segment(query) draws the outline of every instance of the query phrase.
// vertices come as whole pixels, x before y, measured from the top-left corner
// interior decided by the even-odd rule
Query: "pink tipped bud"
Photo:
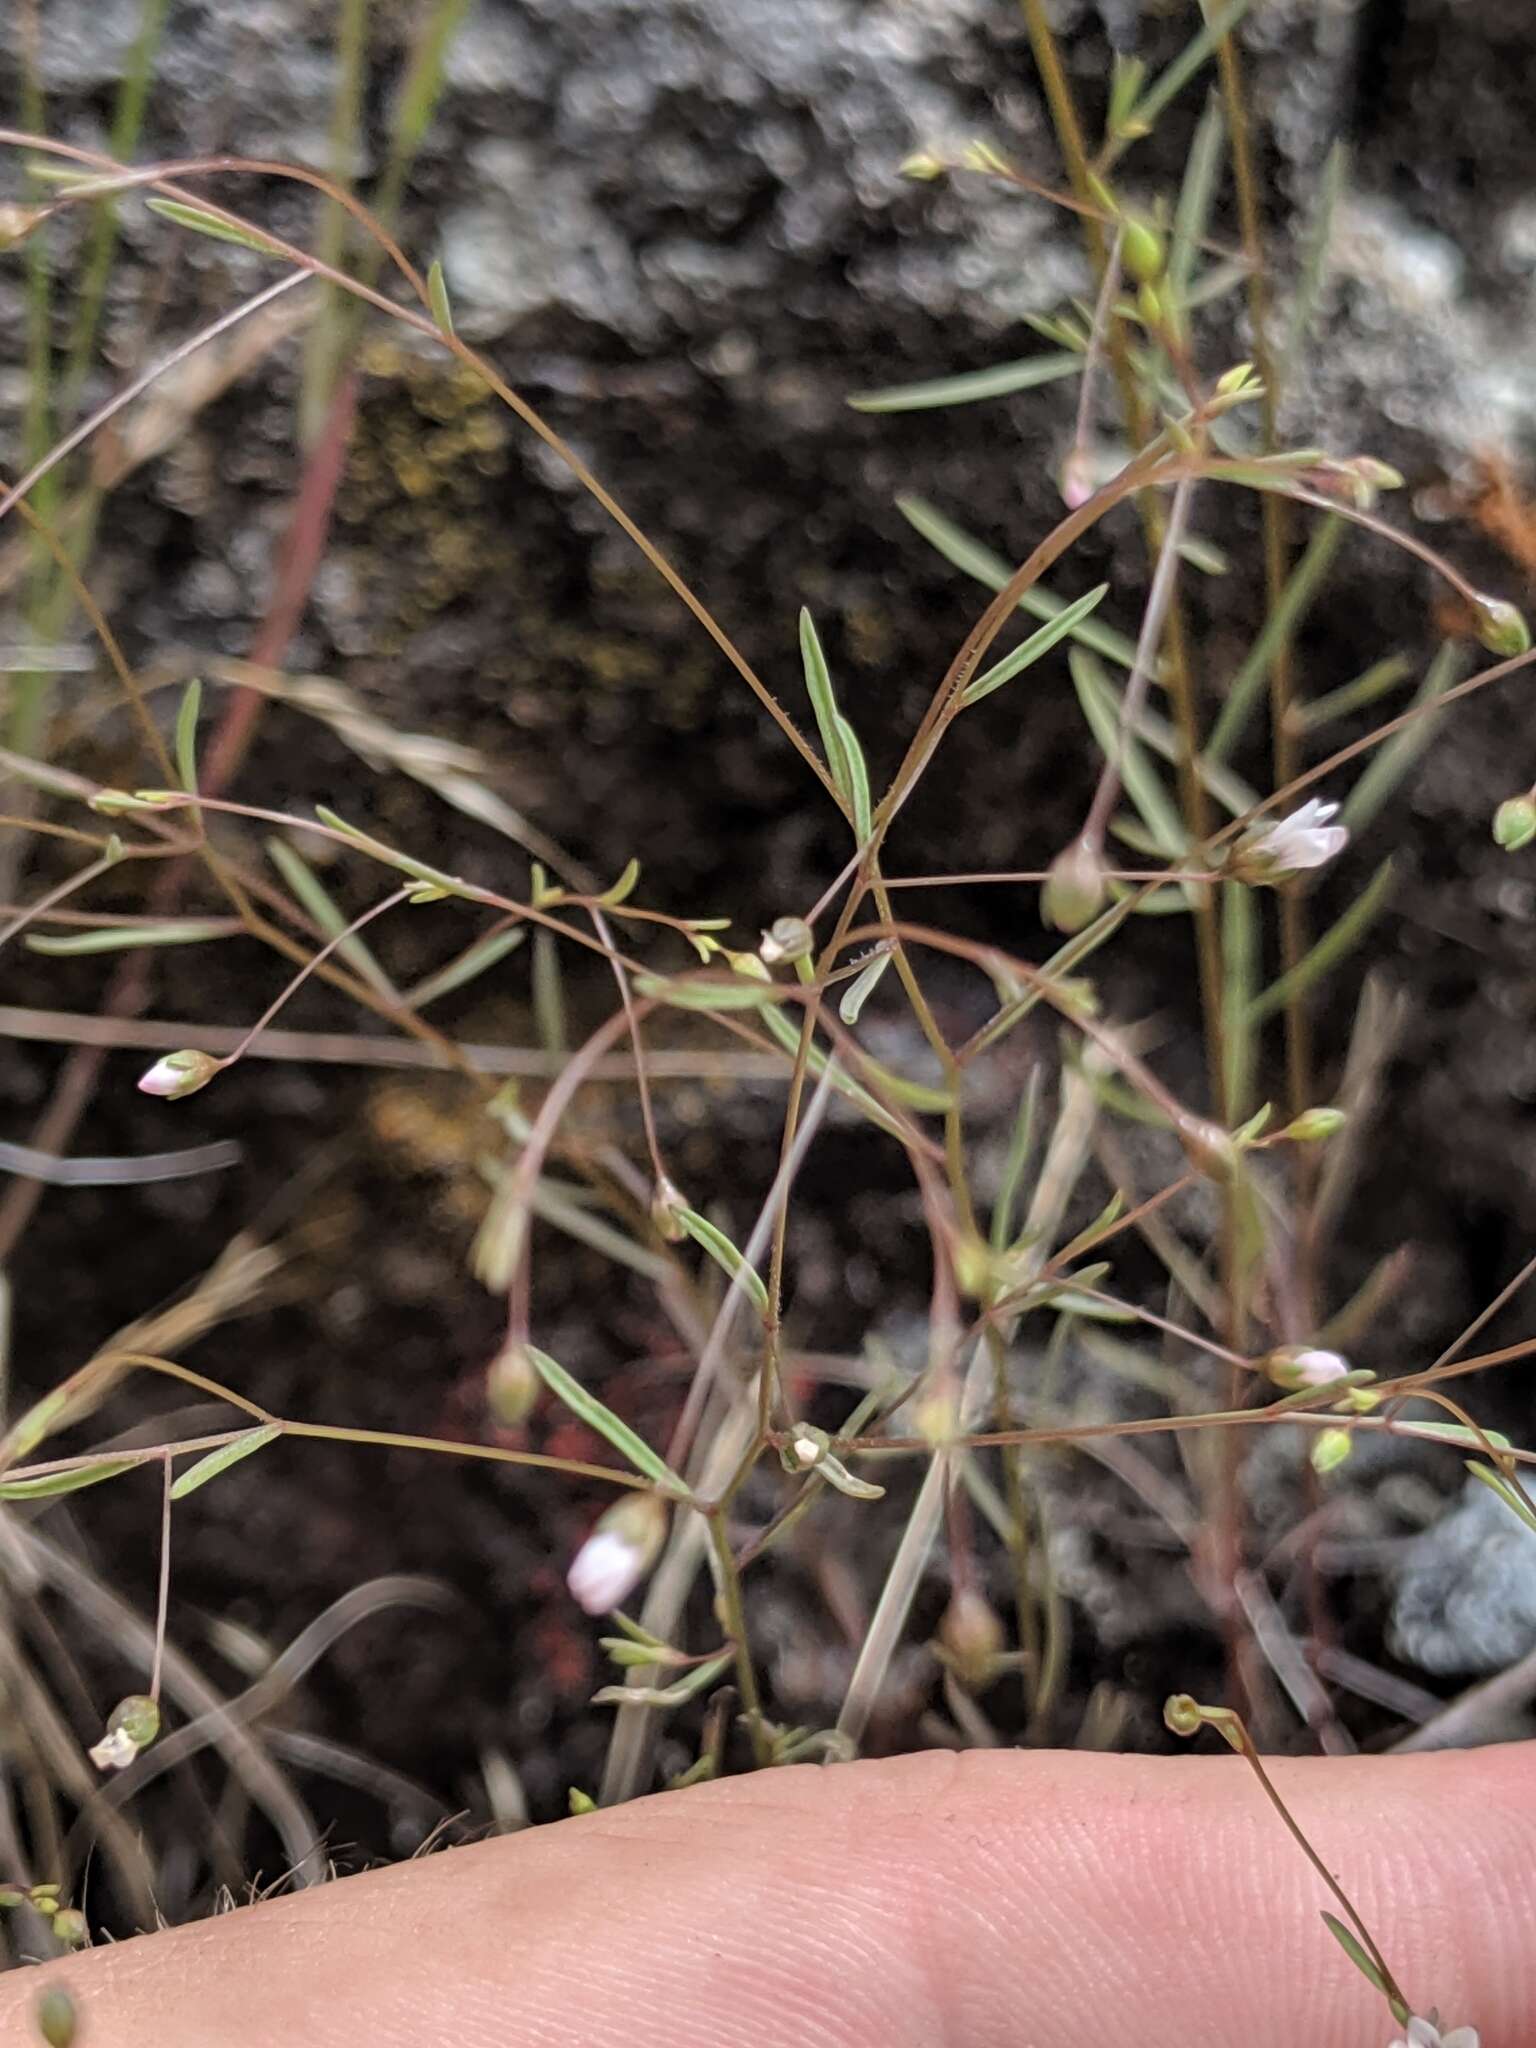
[[[1264,1364],[1265,1373],[1276,1384],[1292,1392],[1322,1387],[1347,1376],[1351,1370],[1347,1360],[1335,1352],[1321,1348],[1285,1347],[1270,1354]]]
[[[651,1567],[661,1547],[667,1527],[667,1505],[655,1494],[635,1492],[606,1511],[576,1554],[567,1573],[568,1589],[585,1612],[591,1615],[605,1614],[618,1607]]]
[[[224,1063],[199,1050],[181,1050],[162,1056],[140,1078],[137,1085],[141,1092],[167,1099],[179,1099],[206,1087]]]
[[[1061,497],[1068,510],[1076,511],[1092,497],[1096,488],[1093,458],[1085,445],[1078,443],[1072,447],[1062,465],[1058,480]]]

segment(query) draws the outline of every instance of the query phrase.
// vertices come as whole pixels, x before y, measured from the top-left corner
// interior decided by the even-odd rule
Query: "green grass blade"
[[[1345,142],[1336,140],[1326,158],[1319,181],[1317,199],[1305,238],[1301,271],[1287,334],[1274,368],[1277,398],[1289,387],[1316,319],[1336,211],[1349,176],[1349,152]]]
[[[1198,249],[1206,233],[1224,149],[1225,125],[1219,96],[1212,92],[1197,125],[1186,162],[1169,243],[1167,277],[1175,306],[1184,305]]]
[[[1253,1011],[1260,966],[1258,894],[1242,883],[1226,882],[1220,888],[1222,918],[1221,945],[1222,974],[1224,1121],[1230,1124],[1246,1115],[1253,1096],[1257,1049],[1257,1031]]]
[[[1293,718],[1298,732],[1309,733],[1332,721],[1366,707],[1413,675],[1414,665],[1405,654],[1393,654],[1372,664],[1356,678],[1302,706],[1294,707]]]
[[[989,367],[984,370],[889,387],[852,396],[846,402],[852,409],[865,413],[901,413],[980,401],[1023,391],[1079,373],[1084,359],[1076,352],[1064,351]]]
[[[1360,896],[1292,969],[1280,976],[1256,997],[1249,1010],[1250,1023],[1257,1024],[1309,990],[1349,954],[1387,903],[1396,879],[1393,860],[1385,860]]]
[[[894,501],[904,517],[947,561],[995,592],[1001,591],[1013,577],[1015,567],[968,534],[918,495],[902,494]],[[1072,637],[1107,660],[1129,670],[1135,663],[1135,646],[1130,640],[1089,617],[1072,628]],[[1068,606],[1038,583],[1020,597],[1020,608],[1040,620],[1052,620]]]

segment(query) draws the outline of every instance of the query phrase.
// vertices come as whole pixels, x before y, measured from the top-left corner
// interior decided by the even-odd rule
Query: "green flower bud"
[[[1521,610],[1505,600],[1478,593],[1472,600],[1476,637],[1484,648],[1502,657],[1509,658],[1526,653],[1532,646],[1530,630]]]
[[[526,1422],[539,1397],[542,1381],[526,1347],[519,1343],[508,1343],[497,1354],[487,1369],[485,1377],[485,1395],[487,1407],[494,1422],[503,1429],[516,1430]]]
[[[173,1052],[160,1058],[140,1078],[137,1085],[141,1092],[172,1100],[180,1099],[207,1086],[224,1063],[203,1051],[193,1049]]]
[[[1164,1707],[1164,1721],[1170,1731],[1182,1737],[1191,1737],[1198,1732],[1203,1723],[1203,1716],[1199,1705],[1189,1694],[1178,1694],[1168,1697]]]
[[[1536,837],[1536,803],[1530,793],[1507,799],[1499,805],[1493,820],[1493,838],[1500,847],[1511,852],[1521,850]]]
[[[762,962],[770,966],[786,961],[794,961],[807,957],[814,948],[814,936],[809,926],[801,918],[783,917],[774,922],[770,929],[764,933],[759,953]]]
[[[1071,935],[1083,929],[1100,913],[1108,897],[1102,860],[1098,848],[1086,838],[1079,838],[1057,855],[1051,864],[1041,895],[1041,918],[1051,928]]]
[[[949,168],[948,162],[933,150],[923,150],[910,155],[899,167],[898,175],[917,181],[930,182],[944,175]]]
[[[1279,1135],[1294,1142],[1309,1143],[1328,1139],[1344,1127],[1348,1120],[1346,1111],[1332,1106],[1317,1106],[1303,1112]]]
[[[1347,1461],[1352,1451],[1352,1432],[1341,1427],[1331,1426],[1319,1431],[1311,1452],[1311,1462],[1314,1470],[1322,1476],[1330,1473]]]
[[[1162,274],[1165,261],[1165,247],[1162,236],[1144,215],[1128,214],[1123,219],[1121,233],[1121,254],[1126,271],[1141,284],[1149,284]]]
[[[77,2037],[77,2010],[72,1996],[61,1983],[49,1984],[40,1994],[33,2010],[38,2033],[49,2048],[71,2048]]]
[[[980,1691],[997,1677],[997,1660],[1003,1649],[1003,1628],[991,1604],[975,1589],[964,1589],[954,1594],[938,1626],[938,1644],[958,1679],[970,1692]]]
[[[51,1925],[51,1931],[56,1941],[69,1948],[77,1948],[83,1946],[87,1938],[88,1930],[84,1914],[77,1909],[68,1908],[59,1910],[54,1916]]]
[[[687,1236],[687,1231],[678,1211],[685,1206],[681,1193],[669,1179],[663,1179],[656,1186],[650,1207],[651,1220],[659,1235],[667,1243],[681,1243]]]
[[[130,1695],[121,1700],[109,1716],[103,1738],[87,1752],[93,1762],[101,1770],[121,1770],[131,1764],[138,1753],[152,1744],[158,1735],[161,1717],[158,1702],[146,1695]]]

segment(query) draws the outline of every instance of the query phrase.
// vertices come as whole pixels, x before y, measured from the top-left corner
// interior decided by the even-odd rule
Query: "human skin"
[[[1318,1909],[1333,1903],[1237,1756],[1137,1757],[994,1751],[777,1771],[659,1797],[355,1878],[0,1979],[0,2042],[27,2042],[30,2006],[46,1981],[66,1982],[80,2006],[79,2048],[558,2048],[627,2048],[646,2040],[687,2048],[1369,2048],[1400,2031],[1321,1926]],[[1341,1877],[1411,2000],[1481,2030],[1481,2048],[1529,2048],[1536,2039],[1536,1744],[1445,1755],[1275,1762],[1274,1782],[1325,1862]]]

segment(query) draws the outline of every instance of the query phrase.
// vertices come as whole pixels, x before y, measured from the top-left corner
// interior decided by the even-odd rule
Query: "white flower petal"
[[[646,1562],[642,1552],[619,1531],[598,1529],[581,1547],[570,1565],[567,1583],[572,1595],[587,1614],[601,1615],[617,1607],[641,1576]]]

